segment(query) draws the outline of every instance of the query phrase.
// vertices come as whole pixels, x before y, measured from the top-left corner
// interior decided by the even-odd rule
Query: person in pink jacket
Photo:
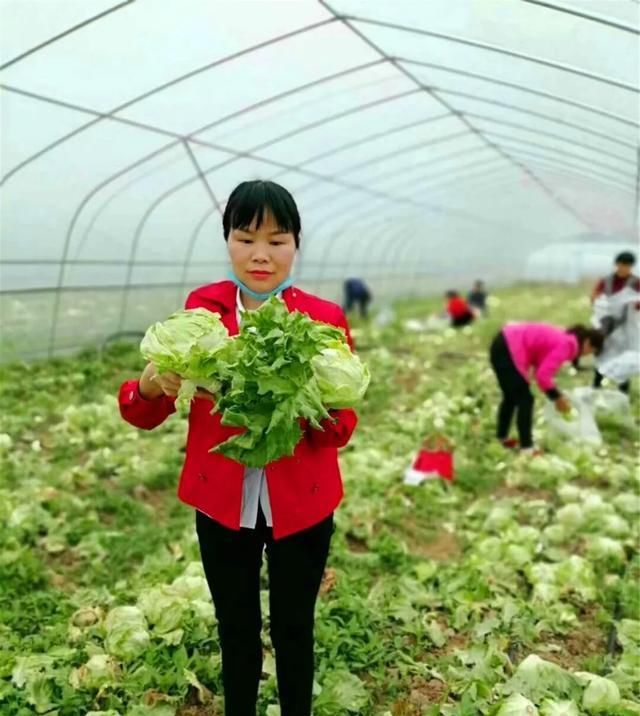
[[[520,449],[533,450],[532,425],[534,398],[530,388],[530,380],[532,373],[539,387],[562,413],[570,410],[569,400],[559,392],[555,384],[555,376],[564,363],[577,361],[578,357],[601,352],[605,336],[599,331],[579,324],[566,329],[543,323],[512,323],[505,326],[492,342],[490,350],[490,360],[503,395],[498,411],[497,426],[497,437],[505,447],[517,447],[518,441],[509,439],[509,430],[516,410]]]

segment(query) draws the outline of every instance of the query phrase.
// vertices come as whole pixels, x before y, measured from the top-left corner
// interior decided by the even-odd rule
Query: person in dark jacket
[[[362,318],[367,318],[368,314],[368,306],[372,299],[371,293],[365,282],[359,278],[349,278],[344,283],[344,310],[347,314],[353,309],[354,305],[357,305]]]
[[[477,310],[480,314],[485,315],[487,314],[487,297],[488,295],[483,281],[477,280],[474,284],[472,290],[468,293],[467,302],[471,308]]]

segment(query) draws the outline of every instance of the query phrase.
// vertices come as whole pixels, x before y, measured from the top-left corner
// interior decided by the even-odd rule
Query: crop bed
[[[493,440],[497,388],[487,360],[488,341],[506,319],[541,319],[564,324],[588,317],[588,305],[579,289],[522,287],[498,293],[489,318],[463,331],[411,332],[402,327],[405,319],[424,318],[434,306],[428,300],[400,305],[396,321],[383,328],[356,323],[354,332],[362,356],[370,365],[372,380],[355,437],[341,455],[347,495],[336,515],[337,528],[317,610],[316,716],[354,714],[384,716],[521,716],[629,715],[640,714],[640,598],[638,430],[610,416],[601,426],[606,445],[595,450],[553,439],[538,420],[537,433],[546,454],[533,460],[501,449]],[[187,423],[176,414],[152,433],[137,431],[120,419],[115,396],[119,382],[138,373],[143,365],[134,346],[115,346],[102,353],[90,350],[70,359],[3,366],[0,438],[0,713],[7,716],[46,714],[53,716],[213,716],[221,713],[220,657],[213,611],[199,561],[192,510],[178,502],[175,493]],[[445,433],[455,445],[456,478],[453,484],[432,481],[412,488],[401,477],[424,436]],[[279,715],[273,657],[265,618],[260,714]],[[589,384],[590,373],[566,370],[559,379],[562,386]],[[262,604],[267,615],[266,570]],[[632,404],[637,415],[638,397],[635,385]]]

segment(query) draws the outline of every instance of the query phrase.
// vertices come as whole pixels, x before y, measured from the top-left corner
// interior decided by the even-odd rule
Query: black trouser
[[[461,327],[469,325],[473,322],[475,317],[472,313],[467,313],[460,316],[451,318],[451,327]]]
[[[347,295],[344,309],[346,313],[349,313],[356,304],[358,306],[361,317],[367,318],[368,312],[368,307],[370,300],[370,296],[359,295],[355,296],[351,295]]]
[[[513,362],[505,337],[501,331],[491,344],[490,353],[490,359],[493,370],[496,374],[503,397],[498,412],[497,438],[503,440],[507,438],[514,413],[517,411],[517,424],[521,448],[529,448],[533,446],[532,431],[532,425],[534,398],[528,383],[520,373]]]
[[[314,609],[328,554],[333,527],[333,516],[310,528],[276,541],[260,510],[257,529],[228,529],[196,510],[196,526],[203,565],[216,612],[222,656],[222,671],[225,701],[225,716],[255,716],[259,683],[262,667],[260,591],[260,572],[265,544],[269,573],[270,631],[275,654],[279,696],[282,716],[310,716],[314,666]]]
[[[602,385],[605,376],[596,369],[594,376],[593,387],[598,390]],[[630,381],[628,380],[619,384],[618,387],[621,392],[628,394],[630,390]]]

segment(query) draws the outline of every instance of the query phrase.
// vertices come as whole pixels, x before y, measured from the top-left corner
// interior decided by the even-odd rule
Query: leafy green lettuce
[[[299,312],[289,312],[284,304],[275,297],[264,303],[258,310],[244,313],[238,336],[228,341],[216,354],[217,369],[221,384],[216,408],[222,415],[222,424],[246,430],[216,447],[215,451],[250,467],[261,467],[279,458],[292,455],[302,435],[301,420],[308,421],[313,428],[321,429],[320,421],[330,417],[328,408],[352,406],[362,395],[368,383],[368,373],[351,353],[341,329],[313,320]]]

